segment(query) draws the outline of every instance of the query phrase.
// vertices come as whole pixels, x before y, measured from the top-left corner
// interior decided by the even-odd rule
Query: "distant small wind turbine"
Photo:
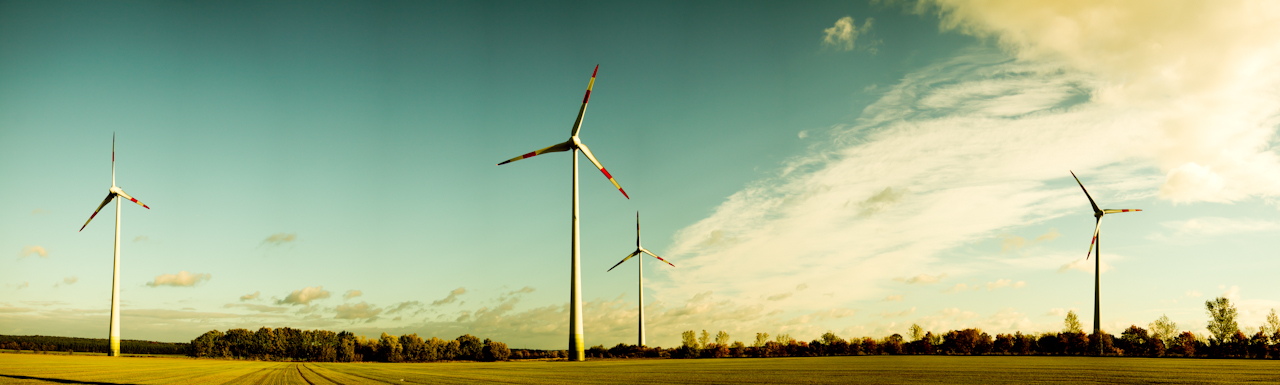
[[[570,328],[568,359],[572,361],[585,361],[582,318],[580,278],[580,241],[579,218],[578,167],[577,153],[579,149],[628,200],[630,198],[611,175],[593,155],[587,146],[580,140],[578,135],[598,69],[597,64],[590,81],[580,111],[573,125],[569,140],[504,161],[497,165],[501,165],[551,152],[572,151],[572,206],[571,269]]]
[[[113,271],[112,300],[110,314],[110,347],[109,356],[120,356],[119,301],[120,261],[120,228],[121,218],[120,203],[117,199],[116,203],[114,256]],[[81,232],[103,207],[118,197],[129,200],[149,210],[149,207],[126,193],[120,188],[116,186],[115,177],[115,154],[114,149],[115,137],[113,133],[112,156],[112,183],[107,196],[81,228]]]
[[[1093,332],[1100,333],[1100,246],[1099,238],[1100,230],[1100,222],[1103,216],[1107,214],[1143,211],[1140,209],[1100,209],[1096,203],[1091,197],[1083,185],[1075,175],[1073,171],[1071,173],[1086,195],[1090,202],[1096,219],[1095,231],[1092,238],[1090,248],[1085,260],[1087,260],[1092,252],[1097,251],[1099,258],[1095,259],[1095,294]]]
[[[645,346],[644,308],[643,295],[643,262],[642,253],[650,255],[674,267],[674,265],[646,249],[641,246],[641,241],[639,215],[637,211],[637,238],[636,249],[622,260],[608,270],[609,272],[629,259],[636,256],[641,256],[637,263],[638,267],[639,297],[639,327],[638,346]]]

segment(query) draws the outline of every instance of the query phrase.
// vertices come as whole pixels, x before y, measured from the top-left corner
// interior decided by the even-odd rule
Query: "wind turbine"
[[[121,216],[120,203],[117,199],[116,204],[114,257],[113,272],[112,299],[110,313],[110,347],[109,356],[120,356],[119,301],[120,261],[120,220]],[[112,156],[112,183],[107,196],[81,228],[81,232],[103,207],[118,197],[126,199],[148,209],[149,207],[126,193],[115,184],[115,154],[114,150],[115,138],[113,133]]]
[[[568,360],[581,361],[585,360],[582,319],[580,277],[580,234],[579,227],[578,154],[579,149],[628,200],[630,198],[609,173],[593,155],[589,149],[579,138],[580,128],[598,69],[597,65],[592,75],[578,115],[572,127],[569,140],[504,161],[497,165],[501,165],[551,152],[572,151],[572,197],[571,278],[569,354]]]
[[[644,310],[643,293],[643,260],[642,253],[650,255],[674,267],[674,265],[646,249],[641,246],[639,215],[637,211],[637,242],[635,251],[634,251],[607,271],[610,271],[629,259],[636,256],[641,256],[637,263],[638,267],[639,297],[639,327],[638,346],[645,346]]]
[[[1093,234],[1089,251],[1086,257],[1086,261],[1090,255],[1096,248],[1099,258],[1095,260],[1095,291],[1093,333],[1101,333],[1100,326],[1100,244],[1099,240],[1100,228],[1100,223],[1103,216],[1107,214],[1143,211],[1140,209],[1100,209],[1096,203],[1091,197],[1083,185],[1075,175],[1073,171],[1071,173],[1086,195],[1090,202],[1096,219],[1095,231]]]

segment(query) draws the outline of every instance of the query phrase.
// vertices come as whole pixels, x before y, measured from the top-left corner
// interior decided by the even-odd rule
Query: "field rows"
[[[1066,357],[954,356],[875,356],[751,359],[649,360],[596,360],[583,363],[532,361],[528,362],[387,364],[383,363],[308,363],[205,360],[166,358],[0,354],[0,383],[183,384],[231,384],[472,383],[743,383],[747,384],[790,383],[1155,383],[1280,383],[1280,360],[1230,360]]]

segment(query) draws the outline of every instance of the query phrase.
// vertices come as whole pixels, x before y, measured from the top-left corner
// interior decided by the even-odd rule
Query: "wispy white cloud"
[[[315,287],[308,287],[294,291],[281,300],[277,300],[276,304],[281,305],[285,304],[292,305],[308,305],[313,301],[321,299],[325,299],[330,297],[330,292],[323,289],[323,286],[317,286]]]
[[[243,295],[238,299],[243,302],[244,301],[255,300],[259,299],[260,295],[260,291],[255,291],[254,293]]]
[[[194,274],[186,271],[181,271],[177,274],[163,274],[155,277],[153,281],[147,283],[147,286],[154,287],[164,286],[183,287],[191,287],[201,282],[211,280],[211,274],[205,273]]]
[[[23,247],[19,253],[19,258],[24,258],[32,255],[36,255],[42,258],[48,258],[48,252],[44,247],[36,245],[30,245]]]
[[[297,238],[296,234],[292,233],[276,233],[269,236],[262,241],[260,245],[273,246],[279,246],[290,243],[295,242]]]
[[[846,16],[837,20],[833,26],[824,30],[824,34],[823,45],[840,50],[849,51],[855,49],[855,42],[860,35],[865,35],[871,28],[874,20],[870,18],[865,19],[861,27],[857,26],[855,20],[850,16]]]
[[[899,277],[894,279],[894,281],[903,282],[910,284],[930,284],[939,282],[942,279],[946,277],[945,272],[944,274],[934,275],[921,274],[908,278]]]
[[[1091,259],[1082,258],[1063,265],[1056,271],[1059,273],[1063,273],[1072,270],[1076,270],[1091,273],[1095,272],[1095,265],[1099,262]],[[1100,262],[1101,269],[1101,273],[1106,273],[1111,269],[1110,265],[1104,262]]]
[[[356,304],[341,304],[336,309],[335,319],[352,320],[365,320],[365,322],[372,322],[377,320],[379,315],[384,310],[363,301]]]
[[[1190,237],[1208,237],[1233,234],[1280,231],[1280,222],[1247,218],[1202,217],[1184,220],[1162,222],[1161,226],[1167,229],[1167,232],[1155,233],[1147,238],[1161,241],[1180,240],[1185,240]]]
[[[453,303],[457,301],[459,296],[466,293],[466,289],[464,287],[460,287],[456,289],[451,291],[445,298],[438,300],[432,302],[431,306],[438,306]]]
[[[343,296],[343,300],[348,300],[352,298],[358,297],[362,295],[362,292],[359,290],[348,290]]]
[[[886,297],[883,301],[892,301],[901,302],[903,299],[903,295],[891,295]]]
[[[54,287],[59,287],[65,285],[70,285],[75,283],[78,282],[78,277],[73,276],[64,277],[64,278],[61,282],[55,283]]]
[[[224,308],[242,308],[261,313],[283,313],[289,309],[288,307],[276,306],[271,306],[255,304],[230,303],[224,305]]]

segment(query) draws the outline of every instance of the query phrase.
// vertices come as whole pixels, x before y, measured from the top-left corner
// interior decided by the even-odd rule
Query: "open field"
[[[0,354],[0,383],[129,384],[178,383],[291,384],[378,383],[465,383],[488,382],[519,383],[985,383],[1045,383],[1050,382],[1093,383],[1280,383],[1280,360],[1229,360],[1066,357],[940,356],[872,356],[750,359],[649,360],[597,360],[584,363],[554,362],[450,363],[398,364],[374,363],[297,363],[151,358],[15,354]]]

